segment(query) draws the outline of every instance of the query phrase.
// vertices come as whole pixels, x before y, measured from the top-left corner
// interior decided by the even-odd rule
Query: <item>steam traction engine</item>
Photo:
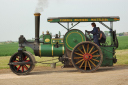
[[[64,27],[66,30],[67,28],[67,32],[64,37],[65,38],[59,38],[61,37],[57,35],[57,33],[55,38],[52,38],[52,35],[48,32],[45,34],[43,34],[43,41],[40,41],[39,39],[39,35],[40,17],[40,13],[35,13],[35,40],[36,41],[32,42],[27,41],[23,35],[20,36],[19,41],[19,47],[18,52],[11,56],[9,63],[10,67],[11,70],[16,74],[27,74],[31,71],[32,71],[35,66],[35,63],[37,63],[35,60],[34,56],[29,52],[27,52],[25,48],[26,46],[32,48],[34,52],[35,56],[39,56],[41,57],[45,56],[50,57],[57,56],[59,57],[59,61],[63,63],[65,67],[66,66],[73,66],[82,72],[93,72],[97,70],[99,66],[112,66],[114,62],[115,64],[116,62],[115,49],[118,48],[118,41],[116,37],[116,33],[117,32],[113,31],[113,22],[115,21],[119,21],[119,17],[62,17],[52,18],[48,18],[48,22],[52,23],[57,23]],[[85,34],[81,31],[77,29],[71,29],[74,27],[81,22],[98,22],[110,30],[111,36],[111,45],[107,45],[106,43],[102,43],[102,46],[100,47],[94,43],[93,42],[90,36],[89,38],[88,35],[91,36],[85,32]],[[71,23],[75,22],[77,23],[70,28],[69,27],[69,23],[73,22]],[[110,27],[109,27],[102,22],[110,22]],[[68,27],[66,27],[60,23],[67,22]]]

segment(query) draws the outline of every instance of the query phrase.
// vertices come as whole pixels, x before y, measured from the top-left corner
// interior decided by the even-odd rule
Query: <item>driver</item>
[[[90,33],[88,34],[92,33],[93,35],[93,39],[94,43],[95,43],[99,46],[100,46],[98,40],[98,30],[95,23],[91,23],[91,24],[93,28],[93,30],[91,31],[87,31],[86,29],[86,32]]]

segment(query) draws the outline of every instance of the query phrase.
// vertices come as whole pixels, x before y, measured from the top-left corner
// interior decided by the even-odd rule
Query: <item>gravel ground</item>
[[[57,67],[56,69],[53,69],[49,67],[35,67],[35,68],[29,75],[25,75],[19,76],[14,74],[8,69],[6,69],[0,70],[0,85],[128,85],[128,66],[116,66],[112,67],[100,67],[96,72],[92,73],[82,73],[78,71],[74,68],[65,68],[61,69],[61,67]]]

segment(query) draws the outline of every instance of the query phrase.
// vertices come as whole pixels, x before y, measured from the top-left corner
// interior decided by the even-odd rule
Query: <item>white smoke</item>
[[[35,13],[38,13],[43,12],[44,8],[46,8],[48,5],[48,0],[38,0],[37,7],[36,5]]]

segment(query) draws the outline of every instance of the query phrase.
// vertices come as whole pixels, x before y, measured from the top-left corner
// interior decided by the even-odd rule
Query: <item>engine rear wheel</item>
[[[32,71],[35,66],[34,62],[35,64],[35,59],[33,55],[30,53],[26,51],[24,51],[21,58],[22,58],[20,61],[20,56],[21,56],[18,52],[16,53],[12,56],[11,57],[9,63],[25,63],[21,65],[17,64],[18,65],[10,65],[10,70],[11,68],[12,72],[18,75],[22,75],[27,74],[31,71]],[[25,64],[26,62],[28,63],[32,63],[30,64]]]
[[[78,43],[80,44],[76,45],[72,52],[72,58],[71,59],[74,66],[75,67],[80,71],[83,72],[93,72],[97,70],[101,65],[103,60],[103,55],[101,50],[99,46],[92,42],[86,41],[87,42]]]

